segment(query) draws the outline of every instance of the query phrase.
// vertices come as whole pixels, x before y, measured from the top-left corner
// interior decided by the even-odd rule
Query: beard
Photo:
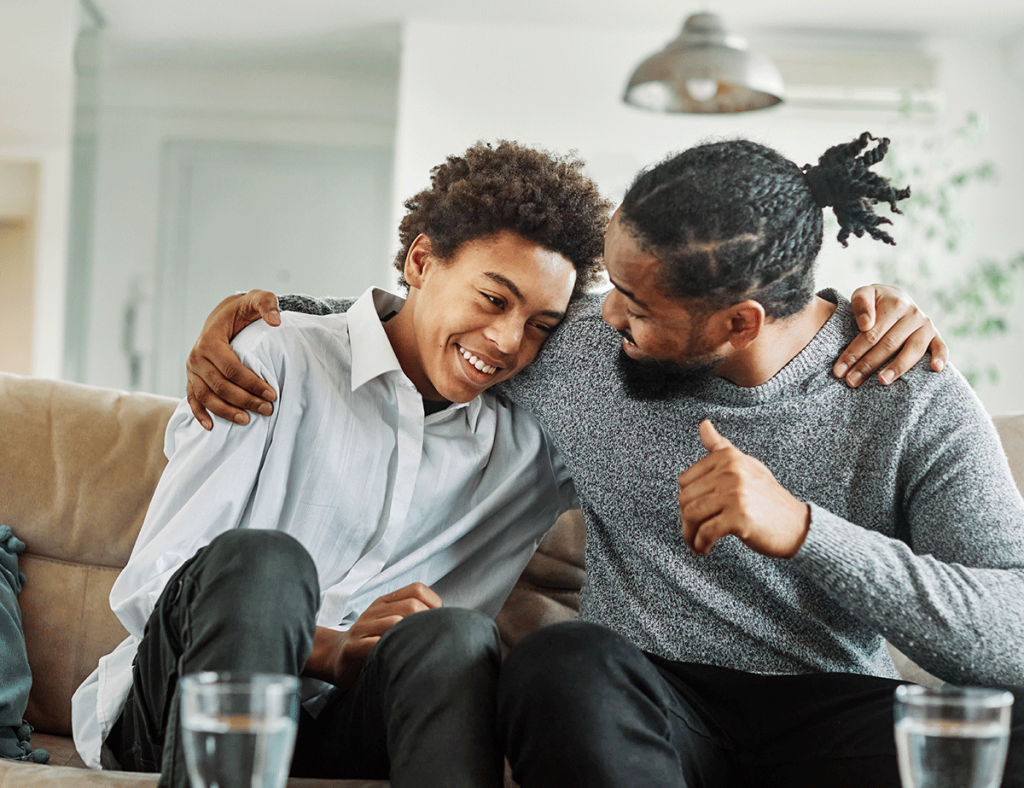
[[[666,400],[693,388],[697,384],[710,377],[723,360],[721,356],[711,353],[696,356],[685,363],[652,359],[638,361],[628,356],[620,345],[618,354],[617,365],[620,381],[631,399],[650,401]]]

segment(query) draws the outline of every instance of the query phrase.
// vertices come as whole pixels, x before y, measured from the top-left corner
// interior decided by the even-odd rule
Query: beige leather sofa
[[[164,427],[176,402],[170,399],[0,373],[0,524],[8,524],[28,548],[18,558],[27,580],[19,600],[34,683],[26,716],[33,728],[32,745],[50,751],[50,764],[38,765],[0,760],[0,788],[25,788],[65,786],[156,786],[156,776],[84,770],[70,738],[70,698],[78,685],[125,634],[108,607],[110,586],[128,558],[165,460],[162,453]],[[540,625],[574,617],[583,573],[583,529],[577,512],[561,518],[545,539],[497,618],[504,642],[509,646]],[[1024,489],[1024,414],[996,419],[1019,485]],[[377,788],[388,784],[380,781],[291,780],[291,787]],[[908,678],[928,681],[910,665],[904,665]]]

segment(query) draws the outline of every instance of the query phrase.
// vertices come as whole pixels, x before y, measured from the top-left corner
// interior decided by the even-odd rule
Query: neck
[[[837,305],[816,296],[812,303],[796,314],[783,319],[766,321],[758,337],[741,350],[737,351],[718,368],[715,374],[740,386],[753,387],[762,385],[772,378],[806,347],[835,311]]]
[[[395,316],[382,325],[403,371],[416,387],[424,400],[443,400],[424,373],[419,347],[415,339],[414,317],[415,313],[415,298],[411,290],[405,304]]]

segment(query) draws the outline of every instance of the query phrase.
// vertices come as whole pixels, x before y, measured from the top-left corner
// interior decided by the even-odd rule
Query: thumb
[[[851,296],[851,305],[858,327],[862,332],[870,329],[874,326],[876,317],[875,312],[876,301],[878,295],[874,285],[858,287]]]
[[[724,449],[732,446],[731,442],[719,433],[710,420],[703,420],[699,426],[699,433],[703,444],[707,451],[711,452]]]
[[[273,292],[253,289],[246,293],[237,310],[235,332],[236,333],[249,324],[261,318],[268,324],[272,326],[277,326],[281,325],[281,319],[277,296]]]

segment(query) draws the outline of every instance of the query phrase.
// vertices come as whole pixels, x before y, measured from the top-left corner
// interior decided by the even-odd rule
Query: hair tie
[[[828,174],[822,166],[805,165],[802,170],[815,202],[819,208],[823,209],[827,207],[835,206],[839,200],[832,188]]]

